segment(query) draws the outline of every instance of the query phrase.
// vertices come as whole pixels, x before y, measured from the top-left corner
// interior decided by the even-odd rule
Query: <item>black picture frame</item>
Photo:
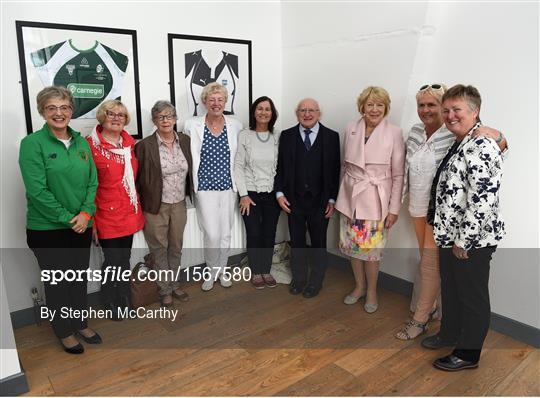
[[[89,108],[96,104],[92,109],[71,119],[70,126],[86,135],[96,125],[95,110],[99,103],[107,99],[114,99],[117,93],[132,116],[130,124],[125,127],[134,138],[142,138],[142,122],[140,100],[140,90],[137,43],[137,34],[136,30],[89,26],[16,20],[16,29],[20,69],[27,133],[29,134],[38,129],[43,121],[36,108],[36,93],[47,85],[59,84],[57,78],[62,73],[69,76],[72,81],[68,85],[72,92],[82,95],[94,95],[90,98],[77,96],[75,100]],[[67,63],[61,64],[62,56],[69,62],[70,52],[88,53],[92,55],[103,54],[102,58],[94,58],[106,61],[96,65],[94,76],[105,84],[82,84],[73,76],[76,66]],[[80,50],[74,44],[75,40],[81,43],[93,43],[92,47]],[[85,67],[94,67],[90,61]],[[82,86],[89,87],[86,94]],[[85,66],[81,60],[81,66]]]
[[[229,99],[226,106],[225,114],[229,114],[240,120],[244,125],[248,125],[249,117],[249,110],[252,100],[252,41],[250,40],[168,33],[169,68],[169,78],[171,102],[176,106],[179,122],[184,122],[187,118],[204,114],[204,107],[199,101],[200,92],[205,85],[215,80],[226,86],[229,92]],[[204,55],[206,50],[206,55],[212,55],[213,65],[208,65]],[[195,86],[193,82],[194,76],[198,73],[198,82]],[[196,64],[205,66],[197,71]],[[221,74],[217,75],[218,68],[222,70]],[[205,75],[204,79],[201,75]]]

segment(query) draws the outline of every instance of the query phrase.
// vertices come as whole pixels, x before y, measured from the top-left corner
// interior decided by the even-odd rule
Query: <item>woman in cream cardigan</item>
[[[222,287],[231,287],[230,275],[225,272],[230,248],[231,232],[236,204],[237,190],[233,177],[234,158],[236,153],[238,137],[238,133],[243,129],[240,122],[223,114],[228,97],[227,89],[219,83],[213,82],[204,87],[201,98],[208,112],[204,116],[190,118],[185,122],[184,131],[191,139],[191,149],[193,164],[193,184],[198,221],[204,235],[204,253],[206,264],[210,271],[210,277],[205,279],[202,285],[202,291],[208,291],[212,289],[215,281],[219,279]]]
[[[358,110],[362,116],[359,120],[349,124],[345,136],[343,175],[335,208],[342,214],[340,228],[340,240],[339,245],[342,252],[351,257],[351,264],[355,277],[356,287],[344,299],[344,304],[355,304],[361,297],[366,297],[364,308],[367,313],[374,313],[378,307],[376,291],[380,259],[387,240],[387,232],[397,220],[400,207],[403,182],[405,152],[401,129],[389,123],[386,117],[390,108],[390,98],[386,90],[380,87],[366,87],[359,96],[357,102]]]
[[[274,179],[276,172],[278,151],[279,135],[273,131],[278,115],[272,99],[262,95],[250,106],[249,128],[240,132],[234,170],[235,181],[240,195],[240,209],[246,229],[247,241],[247,249],[250,268],[252,272],[251,283],[257,289],[262,289],[266,286],[272,288],[278,285],[270,273],[277,225],[280,213],[280,208],[276,200],[274,189]]]

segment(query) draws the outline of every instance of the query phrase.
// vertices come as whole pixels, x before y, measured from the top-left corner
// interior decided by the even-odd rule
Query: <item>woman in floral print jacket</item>
[[[439,333],[424,340],[422,345],[427,348],[456,347],[452,353],[435,361],[434,366],[443,370],[458,370],[477,367],[483,342],[489,329],[490,313],[489,288],[488,288],[490,260],[504,234],[504,223],[499,214],[499,192],[502,174],[502,154],[495,141],[485,137],[473,137],[472,133],[480,126],[479,116],[481,100],[478,90],[471,86],[455,85],[443,95],[443,116],[446,126],[457,138],[440,165],[433,182],[431,208],[428,217],[433,223],[435,240],[438,246],[441,277],[443,316]]]

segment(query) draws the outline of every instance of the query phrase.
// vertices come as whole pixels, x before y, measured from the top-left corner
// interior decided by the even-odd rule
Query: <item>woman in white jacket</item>
[[[186,121],[184,127],[184,133],[191,137],[191,149],[193,160],[193,183],[198,220],[204,236],[204,253],[206,264],[211,272],[205,274],[202,291],[208,291],[212,289],[215,281],[219,279],[222,287],[231,287],[230,275],[225,272],[230,248],[231,232],[236,204],[237,190],[233,178],[234,157],[237,149],[238,132],[242,130],[242,126],[240,122],[223,114],[228,97],[227,89],[219,83],[214,82],[206,85],[200,97],[208,112],[203,117],[194,117]]]

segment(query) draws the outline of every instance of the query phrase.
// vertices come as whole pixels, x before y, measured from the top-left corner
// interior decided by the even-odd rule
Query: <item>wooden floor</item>
[[[28,326],[15,331],[20,358],[27,375],[30,388],[29,395],[151,395],[228,396],[233,395],[324,396],[341,395],[476,395],[539,396],[540,355],[538,350],[491,330],[486,341],[480,368],[454,373],[438,371],[430,365],[434,359],[445,354],[447,350],[432,351],[420,348],[419,341],[407,342],[398,341],[392,336],[408,317],[408,298],[388,291],[380,291],[380,309],[372,315],[365,313],[361,304],[350,306],[342,305],[342,298],[352,286],[351,275],[343,270],[329,268],[324,289],[317,298],[307,299],[289,294],[286,286],[256,291],[247,283],[236,283],[229,290],[217,285],[211,292],[203,293],[197,283],[187,286],[191,301],[179,306],[183,316],[175,321],[141,319],[118,322],[107,320],[91,320],[90,324],[103,336],[105,342],[99,346],[85,345],[86,353],[78,356],[64,354],[48,324]],[[439,326],[433,323],[430,334]]]

